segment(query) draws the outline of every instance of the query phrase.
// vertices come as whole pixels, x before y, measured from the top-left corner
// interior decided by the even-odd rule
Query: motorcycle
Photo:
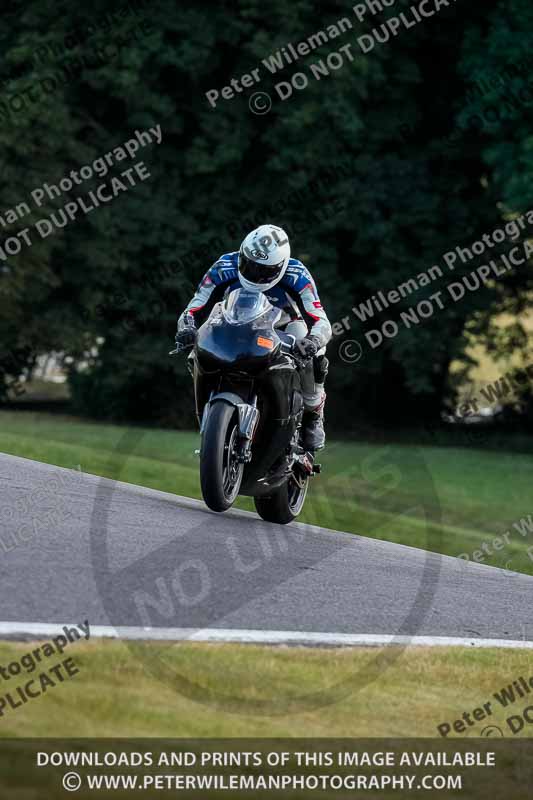
[[[230,508],[239,495],[253,497],[257,513],[268,522],[288,524],[299,515],[304,505],[310,478],[321,471],[312,454],[305,451],[302,442],[302,419],[304,411],[302,391],[302,368],[306,362],[294,351],[295,337],[275,328],[282,312],[271,304],[264,294],[237,288],[216,306],[199,330],[194,346],[178,345],[171,355],[189,351],[188,365],[194,382],[196,412],[201,433],[200,464],[201,491],[205,502],[212,511],[223,512]]]

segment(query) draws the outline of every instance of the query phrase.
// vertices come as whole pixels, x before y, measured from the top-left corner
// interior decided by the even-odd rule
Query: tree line
[[[143,156],[151,178],[0,265],[0,397],[6,402],[10,385],[44,353],[57,351],[68,357],[73,409],[86,415],[116,419],[151,420],[170,425],[192,425],[192,393],[185,364],[169,358],[177,317],[206,270],[223,252],[235,251],[250,228],[261,222],[273,222],[289,231],[294,256],[304,261],[316,278],[323,304],[333,322],[340,321],[362,302],[412,279],[449,252],[533,209],[531,121],[527,72],[533,11],[527,0],[487,0],[482,9],[457,3],[324,78],[281,102],[272,86],[306,66],[304,57],[213,109],[205,92],[251,70],[271,53],[302,40],[346,11],[338,0],[271,1],[268,15],[255,0],[141,4],[134,23],[147,22],[143,37],[120,36],[133,22],[122,6],[96,0],[88,7],[45,0],[28,0],[18,11],[16,28],[9,17],[0,19],[0,108],[21,95],[34,98],[23,112],[9,114],[0,130],[5,169],[0,190],[0,242],[17,235],[23,223],[5,214],[46,181],[52,183],[124,142],[133,131],[161,124],[162,144]],[[353,364],[345,363],[338,348],[346,338],[364,342],[365,326],[356,319],[330,345],[329,409],[340,427],[349,427],[357,418],[397,424],[412,420],[438,420],[444,407],[453,408],[460,380],[472,362],[466,351],[475,338],[498,359],[513,353],[528,362],[532,344],[521,318],[531,308],[532,284],[529,268],[517,267],[410,329],[405,329]],[[78,57],[79,69],[50,93],[31,90]],[[83,63],[84,49],[113,43],[119,37],[122,44],[112,59]],[[270,93],[273,103],[269,113],[253,113],[248,102],[253,91]],[[352,44],[376,22],[372,17],[344,36]],[[330,41],[313,51],[313,58],[325,58],[336,45]],[[531,408],[531,387],[522,386],[523,409]],[[80,32],[66,54],[62,45],[72,31]],[[114,23],[107,31],[97,21],[112,12]],[[408,296],[392,312],[398,316],[409,307]],[[45,61],[34,56],[40,49],[56,55]],[[394,13],[409,7],[408,0],[397,0]],[[377,313],[378,322],[390,318],[391,308]],[[462,371],[450,375],[451,362],[462,363]]]

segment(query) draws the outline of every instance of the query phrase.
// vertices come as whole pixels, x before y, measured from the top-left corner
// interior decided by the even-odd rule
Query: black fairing
[[[265,369],[279,351],[281,344],[279,338],[270,327],[252,330],[250,325],[229,326],[223,323],[210,325],[208,320],[200,329],[197,341],[196,350],[197,358],[203,369],[208,371],[220,369],[225,371],[232,367],[253,374]],[[273,342],[272,350],[258,344],[260,339]]]
[[[289,450],[303,411],[303,403],[299,371],[291,357],[282,352],[282,340],[288,337],[273,328],[279,312],[269,313],[246,324],[230,325],[221,313],[211,318],[200,328],[193,357],[197,418],[201,420],[204,408],[212,393],[229,392],[238,394],[245,403],[252,403],[256,397],[260,420],[253,440],[252,459],[246,466],[240,493],[256,496],[267,493],[286,479]]]

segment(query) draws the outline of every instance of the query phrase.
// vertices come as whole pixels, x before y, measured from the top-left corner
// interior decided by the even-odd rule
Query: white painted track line
[[[316,632],[219,629],[116,627],[99,625],[90,627],[90,638],[107,638],[123,640],[214,642],[223,643],[344,647],[368,647],[401,646],[497,648],[533,650],[533,641],[478,638],[427,636],[404,636]],[[15,639],[19,638],[50,639],[63,633],[63,627],[74,627],[76,622],[51,624],[47,623],[13,622],[0,622],[0,639]]]

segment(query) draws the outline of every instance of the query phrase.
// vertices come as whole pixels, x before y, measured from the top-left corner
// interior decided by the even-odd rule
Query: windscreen
[[[280,312],[272,306],[264,294],[260,292],[251,292],[244,289],[239,289],[230,293],[224,301],[223,313],[226,320],[231,324],[244,324],[255,320],[268,314],[271,319],[272,323],[279,317]]]

